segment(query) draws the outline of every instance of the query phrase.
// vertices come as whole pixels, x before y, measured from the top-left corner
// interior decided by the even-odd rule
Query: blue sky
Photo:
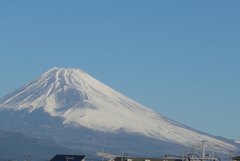
[[[229,1],[216,0],[188,1],[159,1],[153,0],[149,1],[135,0],[112,1],[108,0],[100,1],[95,0],[89,1],[49,1],[25,0],[13,1],[1,0],[0,5],[0,51],[1,55],[0,62],[0,98],[54,67],[71,68],[77,68],[83,70],[95,78],[132,99],[165,116],[178,122],[207,133],[232,139],[240,140],[239,116],[240,110],[240,20],[240,1],[235,0]]]

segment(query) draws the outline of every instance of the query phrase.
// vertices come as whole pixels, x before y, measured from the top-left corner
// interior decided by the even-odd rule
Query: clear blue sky
[[[17,0],[13,1],[1,0],[0,5],[0,98],[54,67],[73,68],[81,69],[95,78],[132,99],[165,116],[178,122],[207,133],[232,139],[240,140],[239,116],[240,112],[240,1],[236,0],[227,1],[217,0],[186,1],[136,0],[123,0],[119,1],[105,0],[80,1],[76,0],[68,1],[57,1]]]

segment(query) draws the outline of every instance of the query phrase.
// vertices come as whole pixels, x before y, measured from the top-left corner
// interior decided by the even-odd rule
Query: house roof
[[[50,161],[81,161],[87,156],[85,155],[77,155],[63,154],[58,154],[54,156]]]
[[[235,156],[231,158],[234,160],[240,160],[240,155],[239,156]]]

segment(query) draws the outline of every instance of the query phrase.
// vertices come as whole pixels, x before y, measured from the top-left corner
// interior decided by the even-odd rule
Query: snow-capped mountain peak
[[[0,99],[0,110],[11,110],[20,111],[25,109],[30,113],[37,109],[41,108],[53,117],[60,117],[64,120],[62,123],[67,126],[83,126],[90,129],[111,133],[116,133],[120,130],[123,130],[128,133],[137,133],[137,134],[161,140],[180,144],[188,146],[199,143],[203,140],[223,146],[233,150],[235,147],[230,144],[214,138],[209,135],[202,133],[180,124],[169,119],[134,101],[95,79],[80,69],[73,69],[57,68],[55,67],[40,76],[34,80],[26,84],[20,88]]]

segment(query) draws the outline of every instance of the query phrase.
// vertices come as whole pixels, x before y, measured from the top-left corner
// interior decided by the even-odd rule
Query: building
[[[240,154],[239,156],[235,156],[231,158],[232,160],[236,161],[240,161]]]
[[[182,161],[186,159],[178,158],[173,158],[175,157],[167,158],[143,158],[129,157],[123,156],[125,157],[116,157],[113,159],[111,160],[114,161]]]
[[[86,155],[74,155],[62,154],[58,154],[54,156],[50,161],[85,161]]]

